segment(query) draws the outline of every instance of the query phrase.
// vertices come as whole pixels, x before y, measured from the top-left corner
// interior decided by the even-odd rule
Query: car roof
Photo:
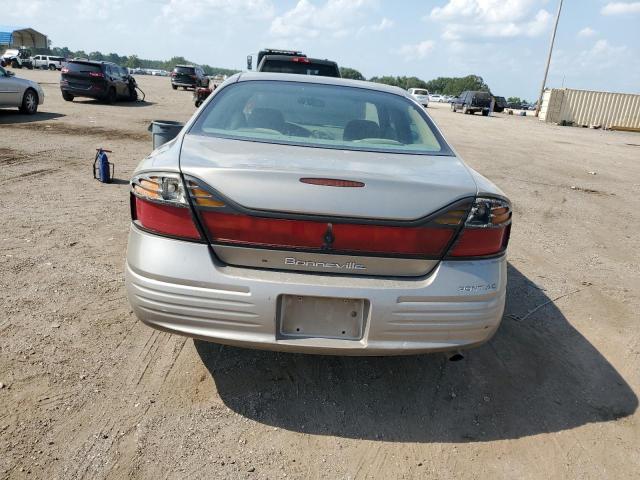
[[[408,92],[399,87],[372,82],[334,77],[328,77],[313,75],[283,73],[261,72],[243,72],[233,76],[228,80],[237,82],[262,80],[321,84],[361,88],[376,91],[390,93],[412,99]]]

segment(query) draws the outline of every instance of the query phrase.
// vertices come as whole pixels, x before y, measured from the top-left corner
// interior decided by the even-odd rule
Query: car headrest
[[[282,131],[285,123],[283,114],[279,110],[268,108],[255,108],[247,118],[247,126],[251,128],[265,128],[275,130]]]
[[[366,138],[380,138],[380,128],[377,123],[367,120],[352,120],[347,123],[343,132],[343,140],[349,141],[358,140]]]

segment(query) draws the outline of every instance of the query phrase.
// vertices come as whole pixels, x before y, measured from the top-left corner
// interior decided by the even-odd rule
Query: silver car
[[[13,72],[0,67],[0,108],[9,107],[18,107],[21,113],[30,114],[36,114],[38,105],[44,103],[44,92],[38,83],[30,80],[16,77]]]
[[[140,163],[131,181],[132,219],[126,265],[127,295],[137,317],[148,325],[161,330],[230,345],[286,351],[344,355],[384,355],[456,350],[484,343],[498,329],[505,305],[506,253],[511,221],[511,205],[502,192],[459,158],[422,107],[404,90],[379,84],[327,77],[266,73],[244,73],[231,77],[210,96],[175,139],[159,148]]]

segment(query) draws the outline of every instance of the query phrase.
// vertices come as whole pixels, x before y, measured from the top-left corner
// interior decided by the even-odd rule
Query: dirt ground
[[[640,134],[613,132],[546,125],[532,118],[454,114],[443,104],[427,109],[466,162],[497,183],[513,200],[515,211],[510,252],[508,299],[503,324],[491,343],[467,353],[464,361],[451,363],[442,354],[391,358],[347,358],[281,354],[223,347],[154,331],[135,320],[125,298],[123,270],[129,220],[127,182],[136,163],[152,149],[147,127],[151,119],[187,120],[194,111],[190,93],[171,89],[168,78],[139,76],[149,102],[108,106],[90,100],[62,101],[56,72],[16,71],[43,84],[47,97],[38,115],[30,118],[9,110],[0,111],[0,413],[0,478],[351,478],[493,478],[640,478],[640,418],[637,395],[640,390],[640,235]],[[95,147],[111,148],[117,182],[107,186],[91,179]]]

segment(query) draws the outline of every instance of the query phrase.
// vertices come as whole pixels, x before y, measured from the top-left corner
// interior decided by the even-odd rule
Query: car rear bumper
[[[323,275],[232,267],[221,264],[213,257],[207,245],[171,239],[145,233],[132,225],[130,233],[126,265],[127,295],[137,317],[148,325],[161,330],[229,345],[283,351],[340,355],[392,355],[454,350],[476,346],[490,339],[499,326],[504,308],[506,285],[506,257],[476,261],[444,261],[427,277],[405,279]],[[284,295],[365,299],[367,305],[362,338],[357,340],[326,338],[283,338],[277,334],[279,298]]]
[[[72,95],[78,97],[101,98],[105,97],[107,91],[105,86],[98,85],[94,85],[85,87],[73,86],[66,84],[61,83],[60,86],[61,91]]]
[[[172,85],[179,87],[183,87],[194,88],[197,86],[197,82],[175,81],[171,81]]]

